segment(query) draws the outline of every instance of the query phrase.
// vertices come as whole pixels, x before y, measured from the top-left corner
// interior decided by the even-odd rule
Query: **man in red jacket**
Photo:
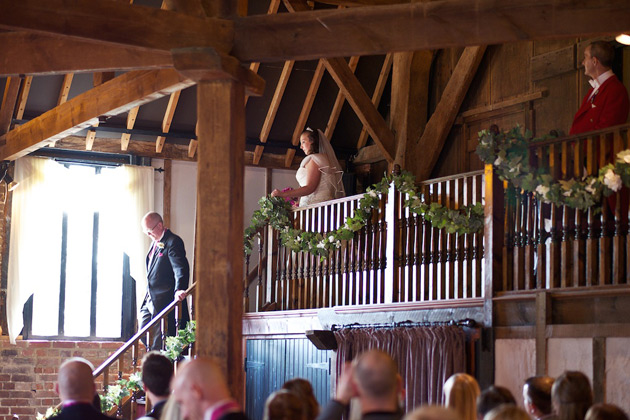
[[[597,130],[625,123],[627,119],[630,106],[626,88],[612,72],[611,68],[614,57],[614,47],[608,42],[596,41],[585,48],[583,64],[585,68],[585,74],[592,79],[588,81],[592,87],[584,98],[581,106],[575,115],[570,131],[570,135]]]

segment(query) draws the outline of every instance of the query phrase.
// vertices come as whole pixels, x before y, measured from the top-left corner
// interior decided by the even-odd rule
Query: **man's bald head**
[[[175,400],[179,403],[181,407],[182,417],[186,420],[201,420],[206,410],[217,402],[231,398],[226,382],[222,373],[218,366],[210,360],[206,358],[197,358],[187,363],[179,369],[173,381],[172,389]]]
[[[58,381],[55,388],[62,401],[66,401],[71,400],[92,403],[96,390],[93,375],[93,365],[85,359],[81,358],[74,358],[66,361],[60,366],[58,374]]]
[[[387,353],[377,350],[372,350],[362,354],[357,358],[354,372],[357,385],[361,394],[366,397],[379,400],[392,398],[396,399],[399,391],[400,378],[396,363]]]

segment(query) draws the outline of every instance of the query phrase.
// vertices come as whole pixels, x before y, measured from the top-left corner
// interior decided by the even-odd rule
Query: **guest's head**
[[[143,218],[141,223],[143,231],[150,237],[155,240],[159,240],[162,236],[165,229],[163,221],[161,215],[155,212],[148,212]]]
[[[303,131],[300,137],[300,147],[304,152],[307,155],[314,153],[319,153],[319,138],[318,133],[308,129]]]
[[[423,406],[414,410],[406,415],[403,420],[461,420],[457,413],[453,410],[449,408],[438,406],[432,405],[434,406]]]
[[[145,355],[142,361],[142,381],[146,392],[152,404],[159,402],[168,398],[170,394],[170,385],[173,375],[173,364],[167,357],[156,351],[151,351]]]
[[[303,406],[306,420],[314,420],[319,413],[319,405],[315,396],[310,382],[301,378],[295,378],[284,383],[282,388],[289,391],[298,396]]]
[[[584,57],[583,64],[585,68],[585,75],[595,79],[603,73],[609,70],[612,66],[614,58],[614,48],[610,42],[602,41],[595,41],[586,47],[584,51]]]
[[[552,387],[552,402],[554,410],[559,420],[583,420],[587,411],[592,404],[592,393],[590,383],[588,379],[583,373],[576,371],[566,371],[556,379]]]
[[[500,386],[495,386],[493,385],[483,391],[477,399],[477,418],[481,420],[490,411],[504,404],[516,405],[516,401],[513,395],[507,388]]]
[[[454,409],[459,415],[462,420],[476,420],[477,416],[476,401],[481,392],[475,378],[467,374],[461,373],[452,375],[445,383],[443,389],[445,406]]]
[[[531,420],[528,414],[522,409],[514,405],[502,405],[490,411],[484,418],[484,420]]]
[[[398,410],[399,396],[403,393],[402,382],[396,363],[387,353],[377,350],[371,350],[360,355],[353,363],[353,370],[356,387],[361,401],[362,412],[377,411],[389,411],[394,412]]]
[[[551,393],[554,380],[553,378],[546,376],[537,376],[528,378],[525,383],[523,389],[523,399],[525,410],[533,417],[537,419],[544,416],[551,414],[553,410],[552,408]]]
[[[589,408],[585,417],[585,420],[628,420],[628,417],[625,412],[618,407],[612,404],[607,404],[599,403],[601,404],[596,404]]]
[[[300,398],[295,394],[285,389],[281,389],[273,393],[267,398],[264,409],[263,420],[306,420],[303,404]]]
[[[185,420],[202,420],[207,409],[220,401],[227,400],[231,398],[225,379],[219,367],[207,358],[197,358],[183,365],[178,371],[173,381],[172,387],[173,391],[173,396],[180,406],[182,418]]]
[[[58,380],[55,386],[55,390],[59,396],[62,402],[67,401],[72,401],[92,403],[96,390],[96,388],[92,374],[93,370],[93,365],[85,359],[81,358],[73,358],[67,360],[61,364],[58,374]]]

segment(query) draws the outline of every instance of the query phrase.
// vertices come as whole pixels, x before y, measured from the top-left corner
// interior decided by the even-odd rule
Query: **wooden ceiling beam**
[[[130,109],[127,116],[127,120],[126,124],[127,130],[131,130],[134,128],[138,112],[139,112],[139,105]],[[131,133],[122,133],[120,141],[121,143],[121,151],[127,151],[128,147],[131,137]]]
[[[171,92],[163,120],[162,125],[162,132],[167,133],[169,132],[173,117],[180,97],[181,91],[177,91],[172,93]],[[166,138],[162,136],[158,136],[156,142],[155,149],[157,153],[161,153],[165,142]]]
[[[67,136],[92,125],[97,122],[99,116],[118,115],[144,103],[150,102],[174,91],[192,85],[194,82],[181,76],[176,70],[157,70],[130,72],[117,77],[74,98],[0,137],[0,143],[5,142],[0,149],[0,160],[13,160],[25,155],[51,142]]]
[[[392,67],[393,57],[393,53],[388,53],[385,58],[374,92],[372,96],[372,102],[377,109],[389,77],[390,72]],[[368,137],[368,133],[366,127],[363,127],[360,134],[357,144],[357,150],[359,150],[365,146]]]
[[[300,60],[355,55],[371,55],[399,51],[410,51],[458,46],[495,44],[537,39],[563,38],[581,35],[614,34],[630,30],[630,3],[626,0],[591,0],[580,2],[571,0],[480,0],[437,0],[385,6],[372,6],[310,11],[288,15],[260,15],[240,18],[235,21],[233,55],[243,62],[260,61]]]
[[[287,61],[284,65],[268,110],[260,135],[260,143],[266,143],[268,138],[276,116],[292,71],[294,63],[294,61]],[[255,148],[254,157],[254,165],[259,162],[263,152],[264,146],[258,144]]]
[[[70,88],[73,80],[74,74],[75,73],[69,73],[65,75],[64,76],[64,77],[58,98],[57,105],[60,105],[66,102],[68,97]]]
[[[335,81],[346,97],[346,99],[383,153],[388,162],[393,162],[395,154],[395,142],[393,134],[365,91],[356,77],[351,71],[344,59],[340,58],[333,58],[324,60],[327,69]]]
[[[23,118],[32,83],[33,76],[25,76],[24,80],[20,89],[20,92],[15,113],[15,118],[19,120]]]
[[[301,111],[292,137],[292,145],[296,147],[299,143],[301,134],[304,130],[318,90],[325,70],[324,60],[319,60],[318,64],[315,71]],[[291,167],[296,151],[294,148],[289,148],[286,153],[285,158],[285,167]]]
[[[28,32],[8,32],[0,34],[0,75],[36,75],[55,74],[73,72],[91,72],[107,70],[124,70],[165,68],[172,67],[172,60],[170,52],[160,51],[153,51],[116,45],[110,45],[101,43]]]
[[[325,136],[330,140],[331,138],[339,118],[343,105],[345,101],[345,97],[342,90],[340,89],[337,96],[334,104],[327,124],[325,130]],[[358,64],[359,58],[358,56],[354,56],[350,58],[348,64],[349,68],[354,75]]]
[[[18,98],[21,83],[21,79],[18,77],[9,77],[6,81],[2,102],[0,106],[0,135],[1,135],[9,131],[15,110]]]
[[[0,2],[0,28],[12,30],[27,30],[80,38],[99,42],[119,44],[169,52],[173,49],[193,46],[198,47],[210,47],[226,55],[232,47],[233,25],[231,21],[214,18],[201,18],[172,11],[106,0],[23,0],[19,2],[4,0]]]
[[[422,151],[423,159],[417,161],[415,173],[418,180],[422,181],[428,179],[442,149],[459,111],[461,105],[476,73],[485,51],[486,46],[478,46],[465,48],[446,86],[438,104],[434,112],[431,116],[417,145]]]
[[[153,142],[145,141],[135,141],[130,143],[128,149],[124,154],[129,154],[160,159],[167,159],[189,161],[196,161],[196,157],[189,157],[190,144],[185,145],[170,143],[165,143],[162,153],[156,153]],[[287,169],[284,165],[285,154],[279,154],[265,153],[261,159],[258,166],[253,164],[253,157],[254,153],[251,151],[245,151],[244,157],[246,166],[253,166],[270,168],[275,169]],[[119,138],[108,138],[96,137],[91,151],[107,153],[121,154]],[[57,141],[57,148],[71,150],[84,150],[85,144],[85,138],[77,136],[69,136]],[[299,161],[297,161],[289,169],[295,169],[299,168]]]

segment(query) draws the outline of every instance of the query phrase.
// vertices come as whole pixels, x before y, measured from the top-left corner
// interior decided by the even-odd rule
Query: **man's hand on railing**
[[[187,295],[186,291],[182,290],[177,290],[174,296],[175,300],[181,301],[185,299]]]

